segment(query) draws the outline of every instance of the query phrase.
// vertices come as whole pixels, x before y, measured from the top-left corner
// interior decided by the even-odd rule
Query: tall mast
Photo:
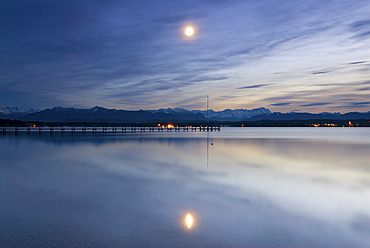
[[[207,94],[207,169],[209,165],[209,97]]]
[[[207,127],[209,123],[209,95],[207,95]]]

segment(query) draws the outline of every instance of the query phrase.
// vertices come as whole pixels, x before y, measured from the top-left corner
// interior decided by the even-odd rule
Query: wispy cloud
[[[357,91],[370,91],[370,87],[365,87],[363,88],[357,89]]]
[[[347,63],[353,65],[366,63],[368,61],[358,61],[349,63]]]
[[[319,103],[314,103],[299,105],[302,107],[319,106],[331,104],[333,103],[327,102],[317,102]]]
[[[330,71],[329,70],[326,70],[322,71],[312,72],[313,75],[323,74],[330,73]]]
[[[355,102],[349,103],[354,106],[359,105],[370,105],[370,101],[365,101],[367,102]]]
[[[357,34],[353,36],[353,38],[358,39],[364,39],[369,37],[370,35],[370,21],[369,19],[365,19],[365,20],[356,21],[350,25],[350,30],[355,33]]]
[[[359,31],[366,30],[370,28],[370,19],[366,19],[368,20],[364,20],[353,22],[350,26],[353,31]]]
[[[260,84],[256,85],[252,85],[235,88],[238,89],[246,89],[257,88],[264,87],[269,85],[271,84]]]
[[[235,96],[220,96],[218,97],[214,100],[220,101],[232,99],[238,98]]]
[[[286,106],[292,104],[289,102],[281,102],[283,103],[279,103],[269,104],[272,106]]]

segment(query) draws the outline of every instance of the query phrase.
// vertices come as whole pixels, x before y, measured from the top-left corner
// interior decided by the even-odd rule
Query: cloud
[[[350,28],[355,31],[362,30],[370,28],[370,20],[360,20],[362,21],[357,21],[352,23],[351,25],[350,23]]]
[[[257,84],[259,85],[254,85],[239,87],[235,89],[246,89],[257,88],[264,87],[269,85],[271,84]]]
[[[182,13],[180,14],[171,14],[159,17],[159,18],[155,20],[157,22],[167,24],[174,24],[183,23],[188,20],[190,19],[194,19],[194,16],[188,15],[190,14]]]
[[[370,101],[367,101],[363,102],[353,102],[349,104],[355,106],[358,105],[370,105]]]
[[[303,107],[314,106],[319,106],[333,104],[330,102],[321,102],[319,103],[312,103],[301,105],[299,106]]]
[[[370,31],[366,31],[368,32],[365,32],[358,34],[354,36],[353,37],[353,38],[360,39],[365,39],[369,37],[370,35]]]
[[[369,110],[370,102],[366,101],[362,102],[354,102],[354,101],[354,99],[348,99],[348,101],[341,105],[335,106],[332,107],[334,108],[341,109],[349,109],[349,111],[347,110],[347,112],[359,111],[367,111]],[[349,102],[352,101],[353,101],[353,102]]]
[[[301,94],[290,92],[292,93],[288,93],[284,95],[278,96],[268,97],[263,99],[263,101],[271,102],[274,101],[286,100],[290,100],[295,99],[301,97]]]
[[[222,95],[224,96],[220,96],[215,99],[216,100],[220,101],[225,100],[238,98],[235,96],[230,96]]]
[[[222,76],[200,76],[202,77],[198,77],[190,80],[187,82],[191,82],[193,83],[197,82],[212,81],[217,81],[224,80],[228,79],[228,77]]]
[[[353,62],[349,63],[349,64],[353,65],[366,63],[368,61],[355,61],[357,62]]]
[[[292,104],[288,102],[284,102],[282,103],[277,103],[271,104],[269,105],[276,106],[286,106]]]
[[[357,91],[370,91],[370,87],[365,87],[363,88],[357,89]]]
[[[370,85],[370,81],[366,81],[362,82],[357,83],[360,85]]]
[[[357,21],[352,23],[349,27],[352,32],[357,33],[357,34],[353,36],[353,38],[358,39],[363,39],[368,37],[369,35],[370,37],[370,20],[366,19],[366,20]]]
[[[329,70],[325,70],[323,71],[319,71],[311,73],[314,75],[321,74],[331,73],[330,72]]]

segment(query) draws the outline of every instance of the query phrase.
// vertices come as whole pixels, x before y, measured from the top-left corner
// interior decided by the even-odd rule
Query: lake
[[[220,132],[108,133],[104,134],[15,134],[0,135],[0,247],[370,247],[370,128],[222,128]]]

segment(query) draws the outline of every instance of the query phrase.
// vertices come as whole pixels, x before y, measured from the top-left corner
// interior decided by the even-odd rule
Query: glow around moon
[[[187,26],[184,31],[184,34],[189,37],[193,36],[195,32],[194,28],[191,26]]]

